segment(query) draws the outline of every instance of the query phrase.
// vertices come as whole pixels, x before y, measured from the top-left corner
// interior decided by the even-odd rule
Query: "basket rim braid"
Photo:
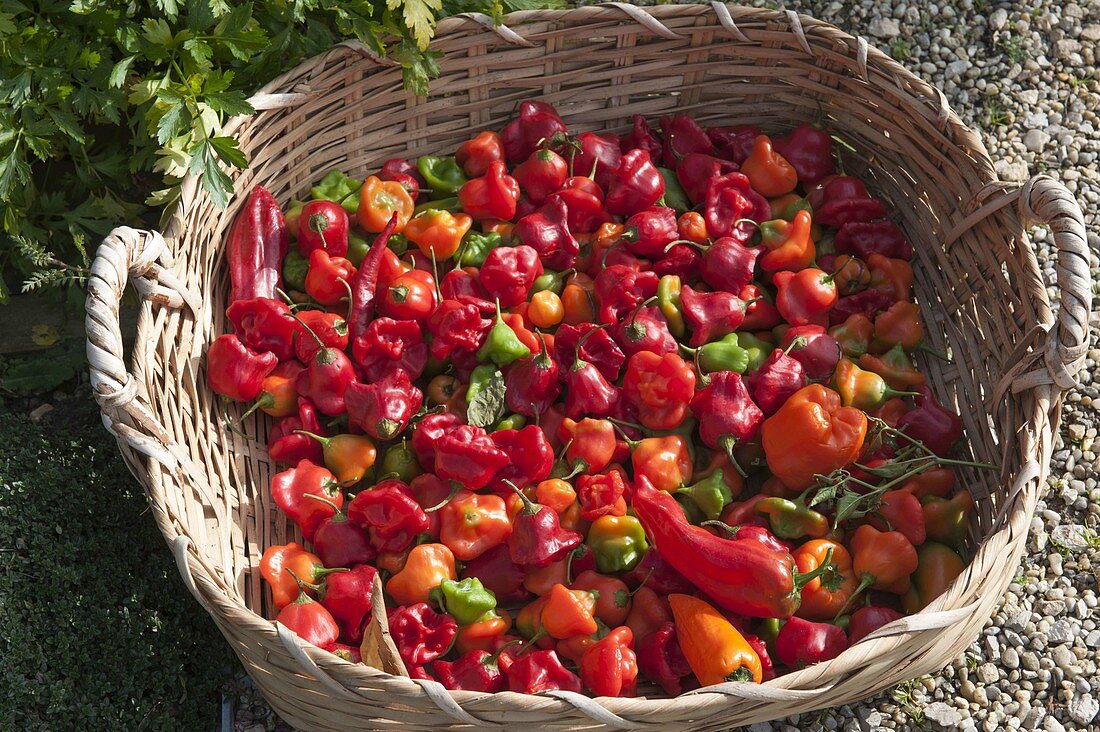
[[[512,13],[499,26],[476,12],[442,20],[432,49],[445,52],[431,97],[414,98],[400,87],[400,69],[355,42],[343,43],[276,78],[251,99],[257,115],[233,119],[225,134],[238,134],[251,168],[234,174],[236,199],[219,213],[195,177],[188,177],[163,233],[118,227],[97,251],[89,283],[86,324],[93,393],[129,467],[141,482],[188,589],[215,621],[273,707],[300,729],[429,729],[533,723],[548,729],[722,729],[858,700],[899,681],[940,669],[972,642],[1002,595],[1025,548],[1027,530],[1045,478],[1064,391],[1074,385],[1087,351],[1091,287],[1083,217],[1069,190],[1048,175],[1020,184],[998,181],[982,141],[949,107],[943,93],[858,37],[805,15],[717,4],[647,7],[612,3],[569,10]],[[933,348],[951,350],[953,362],[925,366],[939,395],[956,402],[974,456],[1001,465],[1000,475],[963,474],[979,503],[970,535],[978,551],[961,577],[923,612],[889,624],[832,660],[757,685],[730,682],[667,698],[592,698],[560,690],[541,694],[450,692],[434,681],[414,680],[348,662],[310,645],[263,616],[267,601],[254,569],[265,546],[294,538],[265,496],[272,469],[265,455],[266,424],[255,416],[243,426],[255,438],[243,439],[220,426],[221,407],[205,386],[203,349],[221,331],[228,278],[222,255],[224,234],[246,191],[261,183],[285,203],[334,166],[362,172],[397,154],[419,155],[448,149],[480,129],[498,128],[524,98],[541,98],[556,104],[571,128],[623,130],[634,113],[654,117],[682,108],[709,124],[743,122],[772,129],[814,119],[854,143],[842,161],[883,193],[918,252],[915,284]],[[1060,311],[1054,316],[1024,224],[1048,225],[1056,247]],[[135,349],[127,368],[118,318],[119,300],[128,281],[143,295]]]

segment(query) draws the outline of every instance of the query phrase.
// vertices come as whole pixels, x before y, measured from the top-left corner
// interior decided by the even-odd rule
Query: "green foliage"
[[[4,649],[4,671],[0,676],[0,729],[89,729],[204,730],[216,727],[220,686],[234,663],[231,652],[204,611],[188,595],[136,481],[125,468],[112,438],[100,425],[95,405],[87,397],[63,403],[54,427],[34,425],[25,416],[0,415],[0,648]]]
[[[13,269],[25,276],[24,290],[82,284],[88,262],[87,249],[119,222],[155,224],[156,208],[174,202],[185,173],[202,173],[202,185],[221,206],[227,201],[231,182],[223,168],[248,166],[236,140],[222,132],[230,117],[253,112],[246,98],[252,91],[303,60],[347,38],[355,38],[379,55],[392,57],[402,65],[407,87],[422,95],[438,72],[436,53],[427,50],[438,16],[475,10],[499,17],[508,11],[554,4],[535,0],[255,0],[231,3],[223,0],[6,0],[0,11],[0,272]],[[0,278],[0,302],[8,295]]]
[[[86,368],[83,342],[75,340],[41,352],[18,358],[4,359],[0,358],[0,394],[29,395],[47,393],[66,383]]]

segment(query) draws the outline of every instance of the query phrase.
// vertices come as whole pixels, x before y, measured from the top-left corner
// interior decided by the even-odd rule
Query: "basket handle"
[[[175,445],[169,434],[147,407],[137,400],[138,384],[126,366],[119,316],[119,307],[127,282],[131,282],[146,300],[174,308],[188,307],[197,315],[201,310],[201,300],[167,269],[173,262],[163,236],[158,232],[119,226],[109,233],[97,250],[90,272],[86,302],[86,348],[93,394],[102,411],[105,426],[114,434],[139,452],[157,460],[171,469],[179,466],[180,458],[173,454]]]
[[[1056,281],[1061,296],[1056,328],[1049,334],[1043,357],[1047,373],[1033,371],[1018,378],[1013,385],[1013,390],[1018,391],[1051,382],[1064,391],[1076,385],[1088,349],[1089,339],[1089,320],[1092,304],[1092,283],[1089,266],[1089,248],[1082,209],[1072,194],[1064,184],[1048,175],[1043,174],[1031,177],[1019,190],[1018,206],[1022,219],[1045,224],[1051,232],[1057,253],[1056,264]]]

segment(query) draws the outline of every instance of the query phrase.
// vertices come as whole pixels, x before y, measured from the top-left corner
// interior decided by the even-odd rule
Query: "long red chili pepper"
[[[281,272],[283,260],[289,248],[289,235],[283,213],[274,196],[261,186],[255,186],[251,192],[243,207],[234,220],[228,236],[227,255],[232,287],[229,303],[256,298],[276,298],[276,289],[282,285]]]
[[[353,341],[365,332],[370,323],[377,287],[379,270],[390,238],[395,231],[398,224],[398,216],[396,212],[390,219],[383,231],[379,233],[361,264],[352,285],[352,300],[350,314],[348,320],[350,327],[350,340]]]

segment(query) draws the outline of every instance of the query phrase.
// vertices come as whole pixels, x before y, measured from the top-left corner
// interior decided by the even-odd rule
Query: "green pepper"
[[[720,468],[713,471],[710,475],[691,485],[680,488],[676,493],[688,496],[702,512],[707,520],[717,520],[725,507],[734,498],[726,482],[723,472]]]
[[[388,476],[394,477],[403,482],[407,483],[423,472],[416,458],[415,453],[404,439],[402,441],[391,446],[383,455],[378,468],[378,477],[383,478]]]
[[[308,259],[301,254],[296,247],[291,247],[284,258],[282,274],[287,290],[305,291],[305,281],[309,266]]]
[[[465,396],[468,405],[472,402],[475,396],[485,388],[485,387],[499,371],[494,365],[490,364],[476,366],[471,373]]]
[[[348,234],[348,249],[345,257],[352,262],[353,265],[358,268],[368,252],[372,243],[360,235],[353,229],[349,229]]]
[[[850,615],[846,614],[834,618],[830,623],[839,627],[847,632],[849,628],[850,620]]]
[[[453,213],[459,212],[462,210],[457,197],[448,197],[424,201],[415,206],[414,211],[414,217],[430,210],[443,211],[447,211]]]
[[[691,210],[692,206],[674,171],[663,167],[658,168],[664,182],[665,188],[665,192],[663,198],[663,205],[673,209],[679,214]]]
[[[497,422],[493,429],[495,431],[508,429],[517,430],[521,429],[525,426],[527,421],[524,416],[517,414],[510,414]]]
[[[755,505],[756,511],[767,516],[771,530],[777,537],[788,539],[799,539],[803,537],[823,538],[829,532],[829,521],[824,515],[808,507],[799,500],[791,500],[774,496],[758,501]]]
[[[387,248],[399,256],[405,253],[409,248],[409,241],[403,233],[396,233],[391,235],[387,243]]]
[[[685,326],[680,301],[681,279],[676,275],[663,275],[659,281],[657,292],[659,309],[665,317],[671,334],[678,339],[682,338],[685,332]]]
[[[703,511],[696,502],[686,495],[674,495],[674,497],[684,513],[686,519],[690,524],[697,525],[701,525],[707,518]]]
[[[355,214],[358,210],[360,199],[359,195],[353,195],[361,189],[363,182],[349,177],[339,170],[332,170],[322,178],[320,182],[310,190],[311,197],[315,200],[328,200],[340,203],[349,214]]]
[[[506,366],[521,358],[525,358],[531,355],[530,348],[520,341],[514,330],[503,320],[499,300],[496,304],[495,324],[491,329],[484,343],[477,353],[478,362],[490,361],[501,367]]]
[[[739,334],[731,333],[718,340],[706,344],[696,349],[680,346],[684,351],[696,354],[699,367],[702,372],[707,373],[717,371],[733,371],[739,373],[745,373],[749,363],[749,355],[747,350],[740,345]]]
[[[548,290],[560,295],[564,288],[565,280],[576,272],[574,269],[569,269],[558,272],[552,271],[546,271],[534,280],[531,290],[532,295],[537,292]]]
[[[750,333],[738,333],[737,341],[739,346],[746,351],[747,361],[745,373],[756,371],[767,359],[774,348],[773,344],[761,338]]]
[[[588,531],[586,543],[595,554],[597,570],[602,573],[611,573],[629,571],[636,566],[649,546],[646,540],[644,529],[638,519],[632,516],[622,516],[604,515],[595,520]]]
[[[772,209],[772,216],[776,219],[781,219],[789,222],[793,221],[796,214],[800,211],[804,210],[812,214],[813,210],[807,198],[792,198],[781,207]]]
[[[429,593],[430,599],[438,605],[442,611],[453,616],[459,626],[466,626],[475,623],[487,613],[495,609],[497,604],[497,599],[492,591],[484,587],[480,579],[472,577],[459,581],[445,579]]]
[[[775,659],[775,641],[785,621],[778,618],[764,618],[759,621],[755,629],[756,636],[765,643],[771,657]]]
[[[459,249],[457,259],[460,266],[481,266],[491,250],[502,245],[502,236],[496,232],[483,233],[469,230],[465,235]]]
[[[969,491],[962,490],[947,500],[937,496],[927,496],[922,501],[922,508],[928,541],[935,541],[960,550],[964,545],[968,530],[969,519],[974,507],[973,499]]]
[[[429,188],[436,192],[454,194],[466,183],[468,179],[453,156],[421,156],[416,163],[417,168]]]

